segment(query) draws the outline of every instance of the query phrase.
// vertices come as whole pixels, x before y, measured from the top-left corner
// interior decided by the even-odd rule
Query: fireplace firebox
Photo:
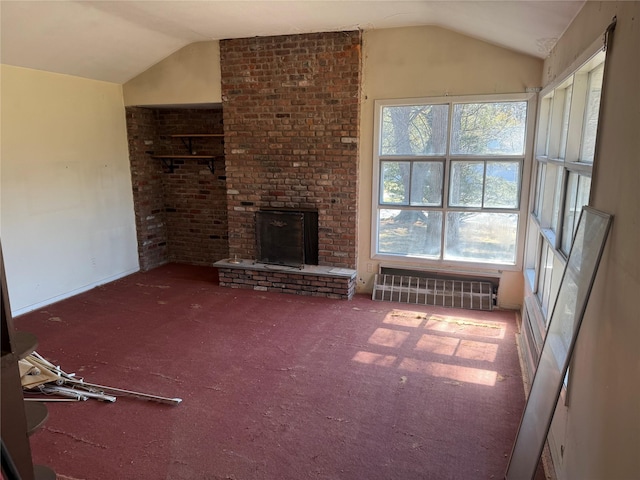
[[[279,265],[301,268],[305,265],[318,265],[318,211],[284,210],[261,210],[256,212],[256,234],[257,250],[256,261],[259,263]]]

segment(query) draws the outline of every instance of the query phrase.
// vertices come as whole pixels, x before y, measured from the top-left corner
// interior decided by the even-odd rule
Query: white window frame
[[[561,263],[566,263],[569,252],[567,247],[572,240],[564,238],[564,211],[568,195],[569,175],[574,174],[591,179],[594,164],[581,161],[582,139],[586,98],[588,91],[589,73],[603,63],[598,60],[604,54],[601,41],[597,41],[561,76],[540,92],[538,125],[535,144],[536,151],[532,169],[534,177],[531,185],[532,191],[530,197],[532,201],[530,228],[537,229],[543,242],[547,244]],[[538,297],[539,274],[542,269],[539,256],[533,263],[530,258],[526,260],[527,270],[525,277],[530,283],[530,289]],[[573,88],[569,114],[571,118],[568,127],[564,124],[566,116],[565,107],[565,96],[568,88]],[[541,172],[545,172],[545,178],[540,178]],[[539,301],[538,308],[544,310]],[[566,134],[567,139],[561,138]],[[587,204],[591,202],[591,195]]]
[[[525,263],[525,306],[528,318],[538,319],[530,325],[538,351],[542,348],[552,309],[558,290],[563,268],[568,258],[571,240],[564,238],[564,214],[568,193],[569,176],[574,174],[590,179],[598,159],[594,157],[591,162],[582,161],[583,138],[586,122],[585,110],[588,99],[590,73],[601,65],[606,65],[606,54],[601,40],[597,40],[555,80],[542,90],[539,96],[534,158],[532,168],[532,178],[530,195],[531,210],[529,214]],[[550,285],[547,278],[540,278],[543,269],[542,263],[545,258],[551,258],[553,269],[544,275],[550,275]],[[569,375],[567,374],[561,394],[562,401],[566,404],[568,397]],[[571,99],[569,117],[565,111],[567,90],[571,87]],[[593,185],[592,180],[587,204],[591,204]],[[574,219],[573,236],[578,219]],[[542,284],[545,291],[539,291]],[[552,290],[546,291],[547,285]]]
[[[454,270],[469,270],[494,274],[504,271],[522,271],[526,228],[529,210],[528,202],[530,186],[534,130],[537,106],[535,93],[523,93],[519,94],[509,94],[410,98],[405,99],[379,100],[374,101],[374,117],[371,233],[371,258],[396,264],[409,264],[426,268]],[[484,263],[460,260],[438,259],[378,253],[378,210],[383,207],[380,202],[380,139],[382,120],[381,116],[382,108],[388,106],[405,106],[427,104],[485,103],[511,101],[527,102],[527,115],[525,127],[525,139],[524,154],[517,157],[523,159],[521,166],[519,208],[508,211],[518,214],[518,220],[516,238],[516,251],[514,264]],[[445,163],[444,184],[442,195],[442,207],[443,217],[450,210],[447,205],[449,193],[449,176],[452,157],[450,153],[450,135],[448,136],[446,154],[441,157],[434,157],[433,160],[444,158]],[[479,161],[485,159],[506,161],[515,158],[510,156],[472,156]],[[449,132],[453,120],[449,117]],[[495,209],[503,214],[506,210]],[[456,160],[463,156],[454,156]],[[444,249],[444,241],[440,244]],[[446,235],[443,228],[442,236]]]

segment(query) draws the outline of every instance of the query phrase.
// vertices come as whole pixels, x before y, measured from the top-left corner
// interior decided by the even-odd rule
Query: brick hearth
[[[307,265],[301,269],[255,263],[251,260],[239,260],[232,262],[225,260],[214,263],[218,269],[220,286],[286,293],[302,295],[319,296],[340,299],[351,299],[355,293],[356,279],[356,271],[351,269]]]

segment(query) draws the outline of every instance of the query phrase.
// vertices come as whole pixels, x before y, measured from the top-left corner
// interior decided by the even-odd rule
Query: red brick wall
[[[319,214],[319,264],[355,268],[357,247],[356,225],[358,132],[359,124],[359,93],[361,62],[361,36],[359,31],[225,40],[220,42],[228,208],[229,254],[244,258],[255,258],[254,213],[263,207],[317,209]]]
[[[218,109],[148,109],[135,107],[127,109],[131,160],[141,268],[145,270],[169,261],[173,262],[206,265],[228,257],[226,185],[222,138],[192,137],[191,149],[199,154],[215,155],[213,175],[206,159],[173,159],[173,173],[158,159],[152,159],[149,152],[157,154],[178,155],[188,154],[188,149],[180,138],[170,137],[174,134],[197,133],[222,133],[222,112]],[[144,120],[144,128],[137,124]],[[155,251],[163,251],[161,256]],[[154,188],[147,188],[151,183]]]
[[[131,173],[134,202],[134,209],[137,232],[139,261],[141,270],[148,270],[167,262],[168,256],[167,234],[162,180],[163,175],[160,163],[152,160],[146,152],[154,149],[154,144],[157,138],[156,130],[157,126],[154,111],[146,108],[126,107],[126,114]]]

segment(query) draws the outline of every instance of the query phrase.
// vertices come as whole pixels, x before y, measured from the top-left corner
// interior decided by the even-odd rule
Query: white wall
[[[1,215],[0,228],[11,307],[15,316],[128,274],[138,270],[137,246],[122,90],[120,85],[10,66],[1,65]]]
[[[157,105],[167,105],[221,103],[221,75],[219,41],[208,41],[194,43],[186,46],[127,82],[123,86],[124,102],[126,106]]]
[[[588,1],[544,64],[544,84],[560,76],[573,61],[593,42],[600,38],[613,17],[617,15],[617,24],[610,49],[607,54],[596,160],[592,182],[592,207],[614,215],[612,227],[581,328],[571,366],[568,408],[561,404],[554,420],[554,428],[565,436],[553,439],[563,447],[564,454],[556,468],[560,479],[626,480],[640,477],[640,315],[637,298],[640,287],[640,68],[640,2],[615,1],[596,2]]]
[[[499,47],[438,27],[415,27],[365,31],[363,38],[363,68],[360,139],[358,229],[358,292],[372,292],[374,272],[378,271],[379,262],[371,258],[371,228],[374,104],[374,100],[435,96],[516,93],[524,93],[527,87],[539,87],[542,71],[542,60]],[[502,275],[498,297],[499,305],[506,308],[519,308],[523,300],[523,275],[521,271],[511,272],[505,271]]]

